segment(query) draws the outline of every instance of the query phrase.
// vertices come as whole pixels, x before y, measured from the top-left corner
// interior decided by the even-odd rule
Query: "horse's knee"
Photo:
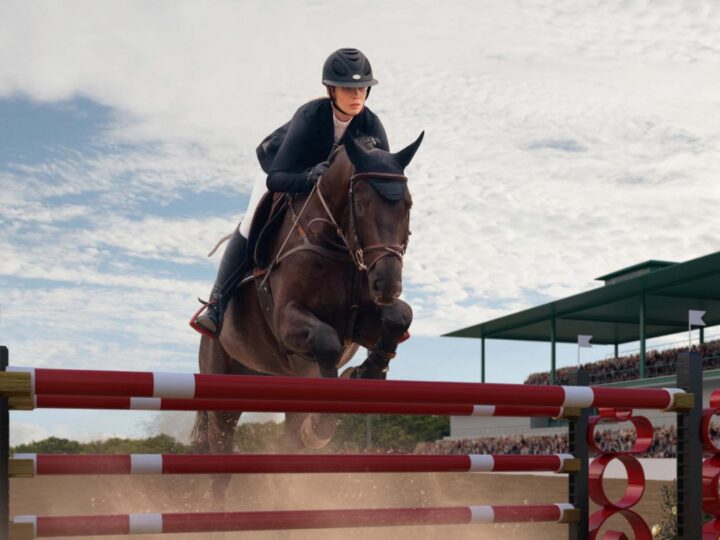
[[[342,351],[342,345],[336,332],[328,326],[314,328],[310,335],[310,341],[314,357],[322,365],[333,363],[337,363]]]
[[[392,307],[383,310],[382,317],[383,332],[399,336],[403,334],[411,325],[413,317],[412,309],[409,304],[398,300]]]

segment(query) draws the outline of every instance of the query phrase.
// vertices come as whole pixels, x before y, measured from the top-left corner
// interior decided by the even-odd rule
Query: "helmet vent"
[[[339,75],[344,76],[348,75],[348,71],[344,65],[340,62],[338,60],[334,60],[332,64],[332,68],[335,73]]]

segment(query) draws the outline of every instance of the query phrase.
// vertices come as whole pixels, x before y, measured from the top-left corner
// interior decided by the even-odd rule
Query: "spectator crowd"
[[[548,435],[520,435],[465,439],[449,439],[432,442],[421,442],[416,445],[414,452],[424,454],[540,454],[569,453],[567,433]],[[677,432],[675,426],[654,427],[653,440],[648,450],[636,457],[657,458],[671,458],[677,456]],[[595,430],[595,440],[599,447],[608,452],[622,452],[630,450],[635,442],[636,436],[634,428],[615,430]],[[720,429],[711,425],[710,437],[720,444]]]
[[[635,354],[595,362],[582,365],[589,375],[591,385],[638,379],[639,375],[640,355]],[[667,349],[660,351],[654,350],[646,353],[646,377],[654,377],[664,375],[674,375],[676,371],[676,358],[678,353],[686,352],[688,347]],[[700,353],[703,358],[703,370],[720,368],[720,339],[693,346],[692,350]],[[533,373],[526,379],[525,384],[550,385],[550,372]],[[557,369],[556,374],[557,385],[570,384],[570,377],[576,368],[573,366]]]

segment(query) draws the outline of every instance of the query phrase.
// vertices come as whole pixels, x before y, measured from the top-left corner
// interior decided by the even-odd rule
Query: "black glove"
[[[325,174],[328,169],[330,165],[329,161],[324,161],[317,164],[313,167],[308,170],[306,174],[306,179],[308,190],[311,190],[321,176]]]

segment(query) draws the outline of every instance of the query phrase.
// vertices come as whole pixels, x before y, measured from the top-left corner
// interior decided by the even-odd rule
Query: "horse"
[[[288,196],[287,211],[277,219],[276,230],[265,243],[266,259],[272,261],[264,273],[258,272],[242,281],[226,310],[219,339],[202,336],[199,351],[199,373],[249,375],[272,375],[337,378],[340,368],[350,361],[360,346],[368,348],[368,356],[360,366],[346,369],[342,377],[384,379],[399,342],[412,323],[412,308],[401,299],[403,259],[410,235],[409,223],[412,200],[404,170],[413,158],[424,136],[424,131],[416,141],[395,154],[372,147],[372,139],[355,141],[348,132],[331,160],[331,165],[310,193]],[[193,449],[205,453],[233,453],[233,437],[241,412],[197,412],[193,434]],[[331,440],[336,428],[336,416],[324,414],[286,413],[284,436],[287,443],[297,448],[321,448]],[[222,502],[230,480],[229,475],[213,477],[213,492],[216,502]],[[256,250],[256,261],[262,251],[261,241]]]

